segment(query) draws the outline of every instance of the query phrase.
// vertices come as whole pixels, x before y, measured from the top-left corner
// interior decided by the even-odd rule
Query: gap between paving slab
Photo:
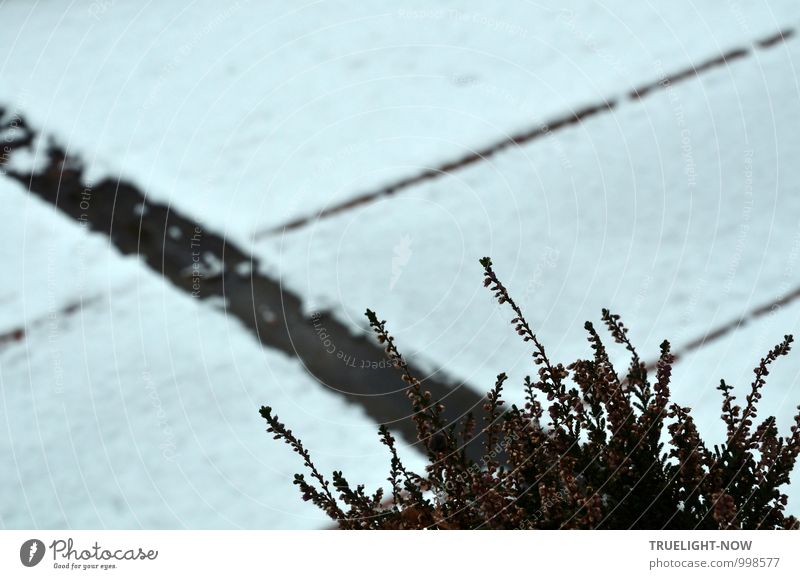
[[[92,186],[84,182],[82,166],[54,144],[48,148],[48,165],[41,171],[31,174],[9,171],[7,175],[25,184],[29,190],[92,229],[109,235],[113,243],[124,253],[141,255],[149,266],[183,290],[200,299],[225,298],[225,309],[256,333],[262,343],[298,357],[310,373],[322,383],[362,406],[376,422],[389,424],[411,442],[415,440],[413,423],[407,415],[403,384],[392,369],[386,368],[382,350],[363,336],[352,336],[349,330],[324,312],[311,320],[304,316],[300,299],[282,288],[279,282],[257,273],[256,259],[164,205],[149,203],[145,194],[131,184],[108,179]],[[637,101],[653,91],[684,81],[752,54],[755,50],[775,47],[795,35],[791,27],[755,42],[750,46],[733,49],[699,64],[638,87],[619,99],[608,99],[511,136],[460,158],[306,217],[256,234],[261,238],[303,226],[487,159],[509,147],[523,144],[602,113],[612,111],[621,100]],[[423,385],[446,404],[448,419],[456,419],[481,405],[483,399],[470,388],[428,376]],[[782,306],[800,297],[800,288],[692,341],[675,352],[679,358]],[[22,134],[10,144],[0,163],[5,162],[14,150],[33,147],[35,132],[19,117],[14,124]],[[335,347],[331,355],[326,335]],[[470,454],[480,452],[476,446]]]
[[[131,183],[109,179],[90,184],[85,181],[82,163],[51,142],[47,149],[44,168],[33,172],[8,169],[5,175],[20,182],[31,192],[90,229],[105,234],[122,253],[140,255],[147,265],[194,298],[223,302],[226,313],[234,316],[255,333],[261,343],[298,358],[307,370],[325,387],[332,389],[364,409],[376,423],[386,424],[410,443],[416,442],[416,429],[410,415],[410,404],[405,395],[405,384],[395,369],[388,366],[382,347],[364,336],[354,336],[350,330],[324,312],[309,318],[304,312],[299,298],[283,288],[279,282],[259,273],[257,260],[226,240],[165,205],[150,202],[145,194]],[[427,376],[412,364],[412,371],[423,381],[423,387],[444,404],[446,420],[451,422],[482,406],[484,398],[468,386],[452,383],[441,373]],[[0,165],[6,164],[17,150],[33,149],[37,134],[20,115],[4,120],[4,110],[0,107],[0,132],[13,128],[16,137],[5,143],[6,149]],[[471,456],[478,457],[481,449],[477,438],[467,449]],[[263,400],[269,404],[270,385],[265,382]],[[6,338],[16,339],[16,333]]]
[[[487,159],[513,146],[518,146],[549,135],[554,132],[582,122],[588,118],[613,111],[622,100],[635,101],[660,88],[664,88],[696,77],[711,70],[727,65],[731,62],[752,55],[756,49],[764,50],[772,48],[781,44],[795,35],[795,28],[786,28],[764,38],[757,40],[750,45],[733,49],[698,64],[664,76],[656,81],[639,86],[620,98],[611,97],[597,104],[584,107],[578,110],[526,130],[514,134],[487,146],[476,150],[460,158],[390,184],[378,190],[358,195],[351,199],[324,209],[313,215],[296,219],[282,225],[256,232],[253,238],[257,240],[303,227],[315,222],[394,194],[418,184],[438,178]]]

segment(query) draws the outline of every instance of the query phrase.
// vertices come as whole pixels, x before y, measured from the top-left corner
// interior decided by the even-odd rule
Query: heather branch
[[[328,481],[319,473],[308,452],[302,444],[301,440],[294,436],[291,430],[278,420],[277,414],[273,416],[271,406],[262,406],[260,410],[261,415],[269,425],[267,432],[274,434],[273,439],[281,439],[292,447],[294,451],[303,458],[304,464],[311,472],[312,476],[318,481],[322,489],[322,494],[306,483],[301,475],[296,475],[295,483],[299,485],[304,495],[305,500],[313,499],[315,503],[322,507],[333,518],[342,520],[346,518],[331,494]]]
[[[742,413],[742,417],[739,423],[739,430],[734,436],[740,440],[746,439],[749,435],[753,420],[757,413],[757,405],[762,396],[761,390],[765,384],[765,378],[769,373],[769,366],[778,358],[786,355],[790,352],[793,339],[792,335],[786,335],[781,343],[777,345],[760,361],[759,366],[754,369],[755,377],[751,385],[751,390],[746,399],[746,405]]]
[[[562,380],[566,377],[567,373],[561,365],[553,366],[548,357],[543,346],[531,329],[520,308],[510,296],[507,290],[496,276],[492,266],[492,260],[488,257],[484,257],[479,261],[484,268],[484,286],[490,288],[500,305],[508,303],[516,315],[511,321],[518,335],[522,336],[525,342],[532,342],[534,349],[533,357],[536,364],[544,367],[540,370],[543,380],[550,380],[555,390],[559,391],[563,390]]]
[[[722,419],[727,428],[727,442],[708,452],[688,409],[670,401],[670,383],[674,359],[667,341],[662,342],[653,385],[618,315],[603,310],[602,319],[616,341],[625,345],[632,358],[627,378],[622,382],[591,323],[586,325],[594,357],[564,366],[552,364],[521,312],[495,274],[488,258],[483,258],[484,281],[500,303],[512,306],[514,330],[533,346],[533,357],[538,369],[538,380],[525,379],[525,408],[503,410],[502,390],[507,376],[501,373],[487,397],[483,441],[488,453],[480,463],[468,460],[463,447],[472,439],[476,420],[469,414],[461,424],[443,425],[442,408],[411,373],[383,322],[369,309],[367,315],[391,362],[402,371],[419,436],[428,451],[429,464],[424,478],[406,469],[398,456],[394,439],[384,425],[379,429],[381,440],[390,450],[391,505],[382,503],[382,489],[368,496],[362,485],[352,488],[339,470],[333,473],[333,486],[350,510],[344,514],[300,441],[265,406],[260,410],[275,438],[282,439],[302,457],[318,486],[294,476],[303,496],[338,521],[340,528],[424,529],[515,528],[699,528],[798,528],[798,520],[783,513],[788,498],[779,488],[787,482],[800,454],[800,406],[788,438],[779,437],[774,417],[767,418],[751,432],[759,400],[772,362],[790,351],[791,335],[768,353],[758,365],[744,409],[735,404],[732,388],[722,381]],[[550,425],[543,426],[543,409],[535,391],[547,396]],[[666,415],[669,419],[667,450],[661,441]],[[566,385],[570,377],[576,388]]]
[[[494,387],[487,393],[487,401],[484,407],[486,414],[485,418],[486,426],[483,431],[485,435],[485,446],[488,458],[487,465],[487,470],[491,473],[498,466],[498,462],[494,458],[502,424],[499,422],[501,414],[500,408],[504,404],[500,397],[503,385],[507,378],[506,373],[501,373],[497,377]]]
[[[400,506],[406,506],[408,503],[399,487],[401,474],[403,478],[403,485],[405,490],[415,503],[422,504],[426,502],[420,490],[419,485],[422,481],[421,477],[410,472],[406,469],[398,455],[396,449],[395,440],[388,429],[384,424],[379,427],[379,432],[381,436],[381,442],[390,450],[391,458],[391,463],[390,476],[387,480],[391,483],[393,499],[393,507],[396,511]]]
[[[649,383],[647,379],[647,372],[646,365],[641,361],[637,351],[631,342],[628,336],[628,330],[622,322],[621,317],[617,314],[613,314],[607,309],[602,309],[602,318],[612,336],[617,343],[623,344],[632,357],[629,371],[627,379],[628,383],[633,387],[638,398],[642,411],[650,402],[651,393]]]
[[[373,310],[367,309],[366,314],[370,324],[377,336],[379,343],[384,345],[385,351],[390,362],[397,368],[401,370],[403,380],[407,385],[407,395],[412,404],[414,412],[413,418],[417,427],[418,439],[422,441],[431,457],[435,456],[436,452],[432,447],[433,436],[441,432],[444,426],[441,416],[443,407],[440,403],[432,401],[432,397],[430,391],[423,391],[421,383],[411,372],[409,367],[396,347],[393,336],[388,333],[385,320],[379,320]]]

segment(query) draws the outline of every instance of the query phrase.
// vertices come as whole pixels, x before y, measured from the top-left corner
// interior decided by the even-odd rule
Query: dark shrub
[[[295,474],[295,482],[305,498],[321,508],[344,529],[599,529],[723,529],[798,528],[798,519],[784,514],[787,497],[779,488],[787,483],[800,449],[800,412],[787,439],[778,435],[774,416],[755,424],[758,404],[771,363],[791,350],[792,336],[787,336],[760,361],[743,407],[737,403],[730,386],[721,381],[722,418],[727,428],[727,441],[710,449],[701,438],[688,409],[670,401],[669,385],[673,360],[668,342],[663,342],[653,378],[630,341],[619,317],[604,309],[601,317],[612,338],[626,348],[632,358],[624,378],[616,373],[598,333],[589,321],[585,326],[593,356],[566,366],[552,362],[521,312],[493,271],[491,259],[483,258],[484,282],[499,302],[512,308],[514,330],[531,346],[538,375],[525,380],[525,407],[505,406],[501,395],[507,376],[501,373],[486,397],[481,427],[476,434],[476,420],[470,414],[459,424],[446,425],[442,418],[442,407],[410,372],[384,322],[368,309],[367,316],[391,363],[403,374],[419,438],[430,460],[423,475],[406,470],[396,451],[394,438],[385,426],[379,428],[381,442],[388,447],[391,459],[389,477],[391,497],[384,497],[382,489],[367,495],[363,485],[352,488],[341,472],[335,471],[330,482],[320,474],[302,444],[267,406],[260,409],[275,439],[283,439],[301,456],[313,480]],[[468,458],[464,448],[476,435],[483,441],[485,455],[479,462]]]

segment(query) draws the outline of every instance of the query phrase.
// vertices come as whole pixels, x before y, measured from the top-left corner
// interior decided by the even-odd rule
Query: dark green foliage
[[[700,437],[689,409],[670,402],[670,382],[673,359],[668,342],[663,341],[652,381],[618,316],[603,309],[602,320],[614,340],[626,348],[632,359],[624,377],[616,373],[599,334],[589,322],[585,324],[592,356],[565,366],[552,362],[520,310],[493,271],[491,259],[483,257],[484,283],[499,302],[512,308],[514,330],[530,345],[537,375],[525,378],[525,406],[506,406],[501,396],[507,376],[501,373],[486,398],[482,430],[475,434],[476,422],[471,413],[460,424],[446,425],[442,418],[442,407],[410,372],[384,322],[368,309],[367,318],[393,366],[402,373],[420,439],[430,461],[423,476],[407,470],[398,455],[393,437],[385,426],[380,427],[380,440],[389,450],[391,496],[384,500],[382,489],[369,496],[361,485],[353,489],[340,472],[333,472],[332,485],[318,472],[301,442],[273,415],[270,407],[260,408],[275,439],[283,439],[300,455],[316,483],[310,484],[299,474],[294,478],[305,500],[310,500],[346,529],[597,529],[717,529],[798,528],[798,520],[783,513],[788,498],[779,488],[787,483],[800,449],[800,412],[787,438],[779,436],[774,417],[768,417],[754,428],[758,404],[771,364],[789,352],[793,339],[788,335],[760,361],[743,408],[737,404],[730,386],[721,381],[722,418],[727,428],[727,440],[710,451]],[[464,447],[476,436],[482,440],[486,452],[480,461],[469,460]]]

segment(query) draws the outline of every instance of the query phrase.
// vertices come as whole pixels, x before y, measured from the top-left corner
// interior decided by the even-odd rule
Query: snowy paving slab
[[[3,277],[0,289],[0,334],[35,324],[45,324],[62,309],[78,307],[98,299],[103,295],[123,290],[135,282],[142,269],[135,259],[121,257],[109,250],[107,237],[97,234],[87,234],[71,220],[55,210],[47,209],[42,201],[26,193],[20,185],[0,173],[0,218],[3,224],[0,234],[0,261],[3,265]]]
[[[584,320],[599,322],[601,308],[608,307],[622,315],[645,359],[656,358],[660,341],[667,337],[678,347],[796,288],[797,257],[800,250],[800,209],[797,129],[800,125],[800,94],[795,67],[800,57],[800,42],[790,40],[786,45],[619,106],[614,113],[599,116],[440,179],[316,223],[262,244],[258,252],[294,291],[306,297],[309,310],[330,309],[356,327],[363,327],[362,310],[369,306],[387,320],[404,350],[487,390],[499,371],[531,372],[529,353],[508,324],[510,312],[498,309],[481,283],[480,256],[493,256],[496,269],[555,358],[566,361],[590,354],[583,327]]]
[[[389,455],[379,443],[375,425],[360,411],[309,378],[295,360],[262,348],[246,330],[216,309],[182,294],[133,260],[102,246],[102,236],[89,235],[2,177],[0,191],[4,207],[20,212],[1,233],[3,248],[25,248],[25,260],[9,260],[1,318],[16,325],[27,321],[24,338],[0,344],[0,472],[0,528],[310,528],[328,524],[315,508],[303,502],[291,482],[293,473],[302,471],[301,459],[267,434],[257,409],[266,402],[301,436],[325,473],[339,467],[355,482],[367,482],[373,489],[385,484]],[[53,284],[41,270],[54,250],[58,257],[52,264]],[[83,304],[67,314],[58,313],[61,302]],[[416,466],[413,451],[403,449],[407,461]],[[33,311],[44,317],[36,324]]]
[[[81,0],[69,3],[2,3],[0,15],[8,32],[0,38],[0,101],[23,113],[38,129],[53,134],[71,151],[81,154],[96,175],[119,174],[135,181],[157,199],[170,201],[205,225],[242,241],[267,227],[273,227],[464,154],[504,136],[658,79],[663,72],[682,69],[796,23],[793,0],[741,3],[687,1],[656,6],[619,0],[604,3],[518,0],[492,4],[475,0],[436,4],[415,0],[398,7],[394,2],[220,2],[213,0],[140,4]]]

